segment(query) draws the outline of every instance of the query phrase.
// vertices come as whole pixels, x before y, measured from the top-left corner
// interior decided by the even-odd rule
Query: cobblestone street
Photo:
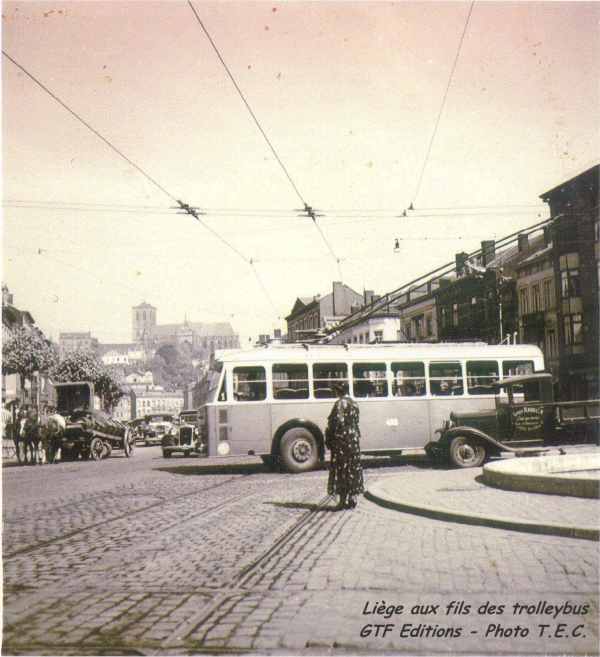
[[[376,653],[596,654],[598,642],[598,543],[591,541],[453,524],[384,509],[363,498],[355,512],[332,513],[333,501],[325,498],[326,471],[294,476],[270,472],[257,460],[161,459],[159,448],[138,449],[133,460],[117,456],[102,462],[78,462],[39,467],[5,467],[3,471],[4,519],[4,654],[175,654],[248,652],[281,654]],[[366,485],[406,473],[411,484],[417,486],[425,464],[417,458],[394,463],[366,461]],[[557,615],[539,609],[515,614],[513,604],[537,605],[541,600],[550,605],[567,605]],[[365,613],[380,604],[405,606],[402,613],[380,615]],[[561,499],[548,496],[548,517]],[[505,605],[504,613],[490,612],[489,605]],[[368,623],[382,626],[362,630]],[[457,604],[446,614],[449,602]]]

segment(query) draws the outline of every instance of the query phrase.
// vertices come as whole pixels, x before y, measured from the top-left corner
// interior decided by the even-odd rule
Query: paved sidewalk
[[[523,531],[596,540],[600,539],[600,504],[599,500],[564,496],[502,490],[485,485],[481,480],[482,468],[460,470],[432,470],[385,477],[368,487],[367,497],[378,504],[401,511],[443,520]],[[569,453],[600,453],[595,445],[583,448],[569,450]]]

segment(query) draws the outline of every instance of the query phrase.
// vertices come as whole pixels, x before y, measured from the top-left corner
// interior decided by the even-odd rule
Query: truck
[[[75,460],[79,458],[95,460],[108,457],[114,449],[123,450],[126,457],[131,457],[135,442],[128,426],[114,419],[100,409],[100,400],[95,394],[94,385],[90,382],[66,382],[54,384],[57,402],[57,412],[65,419],[65,427],[61,442],[61,460]]]
[[[569,442],[598,442],[600,423],[600,399],[593,399],[573,401],[554,401],[552,373],[538,372],[530,374],[512,377],[493,383],[496,395],[494,409],[453,413],[439,431],[440,437],[438,441],[429,443],[425,450],[434,461],[445,461],[458,468],[479,467],[490,457],[498,456],[503,452],[511,452],[518,456],[530,456],[547,452],[553,444]]]

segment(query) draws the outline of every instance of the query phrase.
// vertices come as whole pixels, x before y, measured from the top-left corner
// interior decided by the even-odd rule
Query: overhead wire
[[[62,100],[43,83],[3,49],[2,54],[55,101],[66,110],[78,121],[89,130],[112,150],[142,175],[158,189],[162,192],[178,205],[182,209],[187,209],[187,214],[189,214],[214,236],[227,246],[248,264],[250,264],[250,260],[245,256],[232,244],[211,227],[201,220],[196,209],[186,204],[179,200],[140,166],[133,161],[88,122],[84,119],[74,110]]]
[[[439,127],[441,119],[457,65],[469,23],[474,6],[475,0],[470,3],[469,10],[465,21],[451,70],[448,79],[434,127],[420,172],[415,192],[411,203],[411,207],[415,204],[420,191],[425,171]]]
[[[36,77],[18,62],[2,48],[2,54],[51,97],[89,130],[106,144],[111,149],[135,169],[157,188],[170,198],[171,200],[176,201],[177,199],[149,174],[120,150],[69,106],[64,102]]]
[[[323,232],[318,224],[316,215],[301,193],[291,175],[267,134],[249,103],[224,59],[220,51],[208,30],[204,24],[192,2],[188,0],[188,4],[194,15],[199,25],[207,38],[228,76],[262,136],[285,175],[294,191],[304,207],[301,211],[306,213],[312,220],[335,261],[341,277],[341,271],[339,259],[335,253],[331,244]]]

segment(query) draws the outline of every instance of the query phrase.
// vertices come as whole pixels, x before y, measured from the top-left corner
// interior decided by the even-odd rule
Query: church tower
[[[132,307],[132,342],[147,342],[152,336],[154,327],[156,326],[156,308],[144,301],[140,305]]]

